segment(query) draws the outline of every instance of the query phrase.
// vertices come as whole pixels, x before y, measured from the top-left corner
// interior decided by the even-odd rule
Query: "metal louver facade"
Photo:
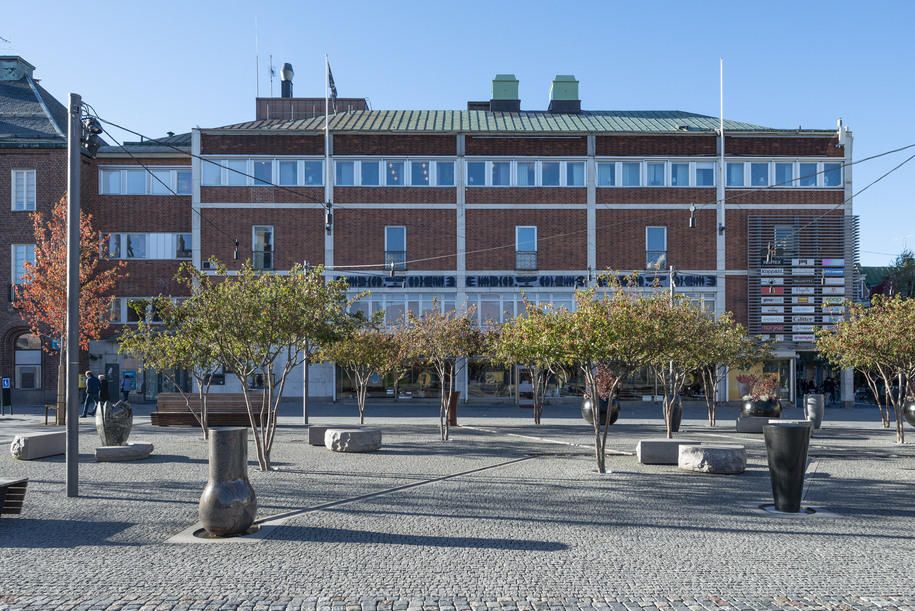
[[[748,217],[748,333],[774,340],[779,347],[803,351],[814,350],[814,330],[823,327],[828,328],[844,316],[845,302],[855,298],[858,263],[859,221],[857,216],[834,214],[820,215],[761,215]]]

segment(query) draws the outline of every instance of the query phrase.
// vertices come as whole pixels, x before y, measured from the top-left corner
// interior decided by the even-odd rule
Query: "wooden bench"
[[[184,396],[179,393],[159,393],[157,400],[156,411],[150,414],[151,424],[158,426],[199,426],[200,402],[198,394],[188,395],[190,410]],[[250,422],[243,393],[212,393],[207,396],[207,426],[249,426]],[[259,413],[263,393],[252,393],[250,397],[255,414]]]
[[[0,480],[0,515],[5,514],[20,514],[22,509],[28,480],[28,478],[14,480]]]

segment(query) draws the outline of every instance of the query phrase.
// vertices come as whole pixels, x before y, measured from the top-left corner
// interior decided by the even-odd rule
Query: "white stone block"
[[[683,439],[663,439],[645,439],[638,442],[636,450],[636,455],[639,462],[643,464],[654,464],[677,465],[679,457],[679,449],[680,445],[698,445],[702,442]]]
[[[725,474],[736,474],[744,472],[746,468],[746,452],[744,446],[726,445],[681,445],[679,448],[678,465],[680,469],[706,473]]]
[[[330,428],[325,433],[325,447],[330,450],[337,452],[368,452],[380,449],[382,445],[382,433],[380,429],[374,428],[350,429],[338,429]]]
[[[342,430],[346,429],[353,430],[358,430],[364,427],[357,425],[317,425],[311,424],[308,429],[308,442],[310,445],[325,446],[325,434],[328,429],[338,429]]]
[[[20,460],[30,460],[62,454],[66,453],[66,430],[43,433],[31,433],[16,435],[10,447],[13,457]]]

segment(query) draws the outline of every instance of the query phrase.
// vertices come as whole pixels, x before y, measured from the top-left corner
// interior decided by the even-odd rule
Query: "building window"
[[[696,165],[695,174],[696,175],[695,184],[698,187],[710,187],[715,186],[715,164],[711,162],[701,162],[694,164]]]
[[[622,186],[627,187],[637,187],[641,185],[640,176],[640,168],[641,164],[638,162],[624,162],[622,165]]]
[[[12,269],[12,284],[24,284],[23,276],[27,273],[25,267],[25,262],[35,265],[35,246],[31,244],[12,244],[12,258],[13,262]]]
[[[14,169],[11,176],[12,190],[12,210],[17,211],[34,211],[36,199],[36,170],[32,169]]]
[[[838,163],[824,163],[823,180],[823,187],[841,187],[841,170],[842,164]]]
[[[361,161],[361,185],[366,186],[380,186],[380,181],[379,162],[375,161]]]
[[[37,336],[28,333],[19,336],[15,342],[15,385],[17,389],[34,390],[41,388],[41,347],[40,340]]]
[[[665,186],[665,163],[661,162],[647,162],[647,186],[652,187]]]
[[[125,193],[129,195],[144,195],[147,193],[146,174],[145,170],[128,170],[124,172],[126,179],[124,182],[126,189]]]
[[[666,227],[650,226],[646,228],[646,269],[663,269],[667,267],[667,262],[666,255],[667,251],[666,238]]]
[[[125,234],[125,251],[124,249],[125,258],[130,259],[145,259],[147,255],[146,246],[146,234]]]
[[[335,186],[355,186],[355,162],[351,161],[335,161]]]
[[[584,162],[574,162],[570,161],[566,163],[566,186],[573,187],[585,186],[585,166]]]
[[[273,255],[274,251],[273,238],[273,226],[253,226],[253,268],[259,270],[269,270],[273,269]]]
[[[190,259],[192,255],[192,234],[188,233],[175,234],[175,259]]]
[[[560,162],[556,161],[543,161],[541,164],[541,182],[542,186],[560,186]]]
[[[323,161],[310,161],[306,160],[304,163],[304,172],[305,186],[324,186],[324,170]]]
[[[403,226],[385,226],[385,266],[386,270],[406,270],[406,228]]]
[[[455,186],[454,167],[454,162],[436,162],[437,176],[437,186]]]
[[[485,186],[485,162],[467,162],[467,184],[471,186]]]
[[[246,186],[248,183],[248,177],[247,160],[229,160],[225,162],[227,170],[226,171],[226,180],[225,184],[229,186]]]
[[[202,186],[217,186],[221,185],[222,179],[222,167],[217,161],[209,160],[202,160],[201,164],[202,170]]]
[[[817,163],[799,163],[799,185],[802,187],[817,187]]]
[[[687,187],[690,185],[689,174],[689,163],[670,163],[671,171],[671,186],[676,187]]]
[[[403,161],[386,161],[385,182],[386,186],[404,186],[404,167],[405,165]]]
[[[752,187],[764,187],[769,185],[769,163],[751,163],[750,166],[751,177],[750,178]]]
[[[598,186],[616,186],[616,163],[612,162],[603,162],[597,164],[597,182]]]
[[[536,186],[536,162],[532,161],[519,161],[517,164],[517,186]]]
[[[740,187],[744,186],[744,163],[726,163],[726,185],[729,187]]]
[[[491,164],[491,186],[511,186],[511,162],[505,161],[493,161]]]
[[[279,184],[285,186],[294,186],[298,185],[298,161],[279,161]]]
[[[121,310],[123,299],[115,297],[111,301],[109,305],[109,323],[121,323],[123,319]]]
[[[538,269],[537,262],[537,226],[516,226],[516,270],[523,271],[530,271]]]
[[[254,181],[255,185],[264,185],[273,183],[273,164],[271,160],[254,160]]]
[[[775,186],[784,187],[789,187],[793,186],[793,163],[775,163]]]
[[[774,247],[779,258],[791,258],[797,250],[797,233],[793,225],[776,225],[774,228]]]
[[[411,164],[411,186],[430,186],[430,161],[413,161]]]

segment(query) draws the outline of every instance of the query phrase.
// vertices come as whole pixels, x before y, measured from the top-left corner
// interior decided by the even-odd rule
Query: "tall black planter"
[[[217,536],[227,536],[244,534],[253,523],[257,512],[257,501],[256,496],[247,476],[247,427],[211,427],[209,431],[209,479],[199,502],[199,518],[205,529],[210,533]]]
[[[763,426],[763,430],[775,507],[777,511],[788,513],[800,513],[811,430],[808,424],[776,423]]]
[[[674,399],[670,406],[671,414],[671,432],[678,432],[679,430],[682,419],[682,402],[679,396]],[[663,403],[662,406],[662,416],[666,416],[663,412]]]
[[[620,413],[620,405],[618,400],[614,399],[610,407],[608,400],[599,399],[599,413],[602,425],[611,425],[618,420]],[[594,420],[592,402],[590,397],[585,396],[582,402],[581,413],[584,420],[590,424],[593,424]],[[606,421],[609,413],[609,423]]]

